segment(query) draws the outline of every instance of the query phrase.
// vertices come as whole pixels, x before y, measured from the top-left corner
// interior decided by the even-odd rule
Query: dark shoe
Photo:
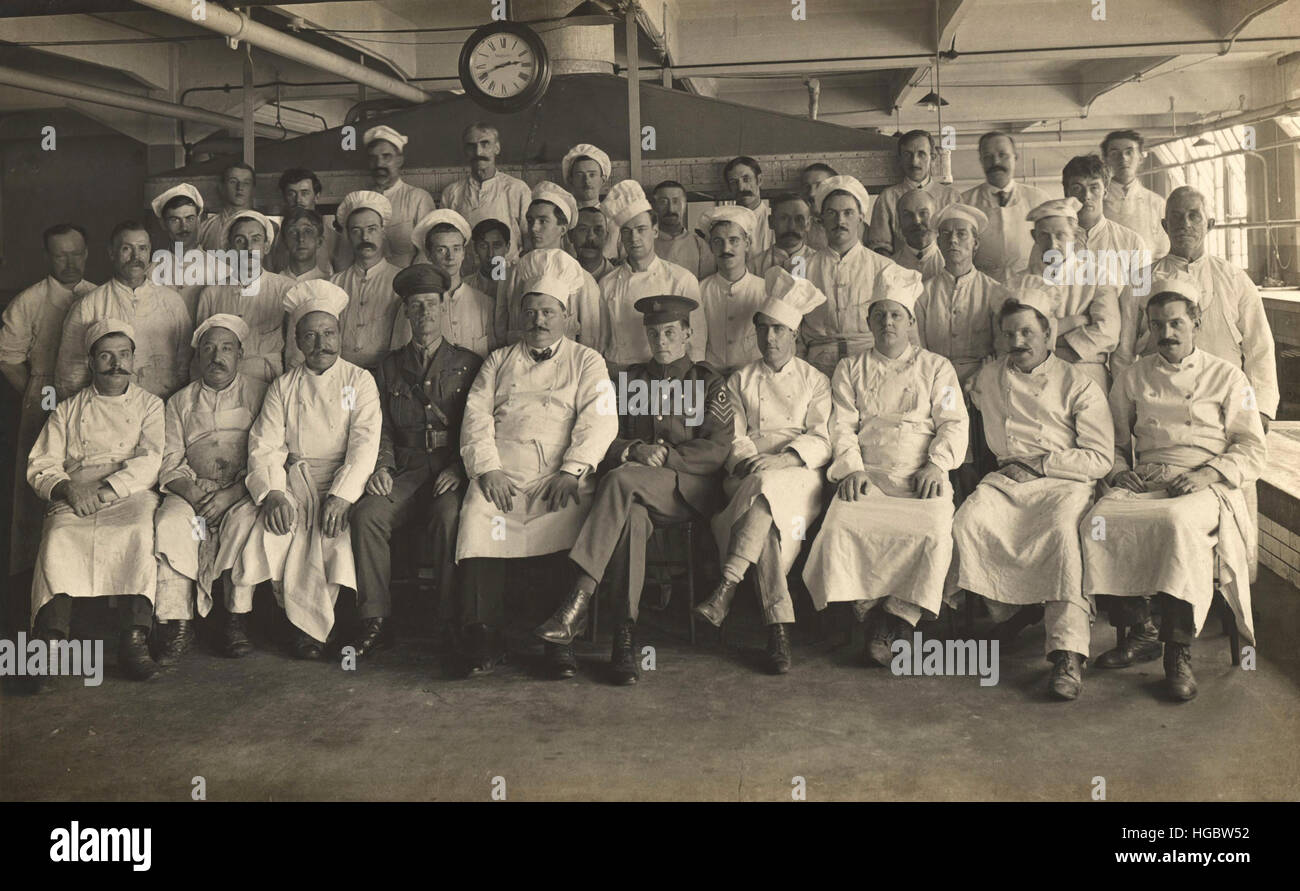
[[[636,684],[639,678],[639,669],[634,639],[634,624],[628,621],[619,625],[614,632],[611,659],[611,672],[616,685],[629,685]]]
[[[779,623],[769,624],[769,634],[766,654],[769,670],[774,674],[785,674],[790,670],[792,659],[791,647],[786,625]]]
[[[240,614],[230,613],[227,618],[224,633],[224,641],[223,654],[230,658],[241,658],[251,653],[254,648],[248,635],[246,626],[248,614]]]
[[[498,631],[482,623],[468,625],[463,631],[458,648],[458,658],[461,676],[468,678],[488,675],[492,673],[495,667],[505,661],[504,649]]]
[[[1198,689],[1191,667],[1191,659],[1190,646],[1168,642],[1164,644],[1163,664],[1166,677],[1166,688],[1172,698],[1178,701],[1190,701],[1196,697]]]
[[[534,635],[546,642],[557,644],[568,644],[586,629],[588,609],[592,594],[575,587],[561,606],[548,620],[534,630]]]
[[[907,625],[904,621],[880,608],[868,621],[866,640],[867,657],[869,661],[886,668],[891,664],[893,657],[892,644],[898,639],[903,627]]]
[[[324,644],[308,635],[295,627],[293,642],[293,651],[296,658],[307,660],[322,660],[324,651]]]
[[[1003,647],[1009,644],[1025,629],[1042,621],[1044,617],[1045,611],[1042,604],[1023,607],[1009,619],[994,626],[992,630],[992,635],[997,638]]]
[[[158,673],[159,665],[154,661],[149,652],[147,630],[143,627],[138,626],[123,634],[119,654],[119,661],[127,676],[134,680],[148,680]]]
[[[727,615],[738,584],[730,580],[723,579],[714,590],[708,599],[694,608],[694,612],[708,621],[713,625],[720,628]]]
[[[1158,631],[1153,621],[1149,619],[1141,625],[1128,626],[1128,634],[1123,644],[1102,654],[1096,661],[1097,667],[1111,669],[1125,668],[1137,663],[1151,662],[1161,657],[1162,645],[1158,638]]]
[[[26,690],[33,695],[53,693],[59,691],[65,685],[66,677],[58,675],[41,674],[37,675],[28,675],[26,679]],[[33,639],[38,638],[45,642],[46,650],[46,664],[49,665],[49,655],[58,642],[68,639],[62,632],[35,631],[32,635]]]
[[[358,637],[350,644],[355,650],[355,655],[359,657],[369,652],[389,648],[395,643],[395,636],[391,627],[384,617],[376,617],[363,620]]]
[[[560,645],[547,643],[544,645],[546,662],[554,677],[558,679],[571,679],[577,674],[578,666],[576,655],[572,645]]]
[[[1051,658],[1054,663],[1049,683],[1049,691],[1055,698],[1068,701],[1076,700],[1082,691],[1083,682],[1082,675],[1084,657],[1080,654],[1059,649],[1051,654]]]
[[[176,620],[165,623],[165,635],[156,659],[156,663],[161,666],[170,666],[178,663],[183,655],[188,652],[192,645],[195,635],[193,622],[189,620]]]

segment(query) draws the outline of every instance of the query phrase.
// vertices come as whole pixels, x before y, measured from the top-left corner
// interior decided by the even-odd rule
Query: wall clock
[[[539,35],[525,25],[502,20],[477,29],[465,42],[459,58],[459,76],[467,95],[475,102],[489,111],[500,113],[516,112],[537,102],[544,95],[551,78],[551,66],[549,56]]]

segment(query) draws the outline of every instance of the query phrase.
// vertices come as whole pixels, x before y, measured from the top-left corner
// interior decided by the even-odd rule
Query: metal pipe
[[[67,81],[0,65],[0,82],[15,87],[86,102],[90,102],[162,117],[200,123],[241,132],[245,123],[240,118],[196,108],[91,86],[79,82]],[[257,135],[281,139],[288,134],[284,129],[258,124],[256,128]]]
[[[199,21],[192,20],[193,6],[190,0],[134,0],[140,5],[202,27],[320,70],[344,76],[352,80],[413,103],[421,103],[430,99],[430,95],[404,82],[350,61],[338,55],[253,21],[247,14],[230,12],[214,2],[205,4],[205,16]]]
[[[242,73],[243,79],[242,100],[243,118],[242,151],[243,161],[251,167],[255,167],[254,154],[255,139],[253,129],[255,108],[254,73],[251,55],[251,45],[245,45],[242,62]]]
[[[1140,172],[1138,176],[1144,176],[1168,169],[1181,168],[1203,162],[1246,153],[1250,150],[1239,149],[1206,156],[1194,158],[1181,162],[1176,162],[1154,166]],[[1300,136],[1269,145],[1257,147],[1254,151],[1259,152],[1283,147],[1300,143]]]
[[[638,66],[634,63],[639,59],[637,14],[638,4],[633,0],[627,8],[626,21],[626,52],[629,63],[627,75],[628,89],[628,126],[630,178],[640,181],[642,168],[641,147],[641,125]]]

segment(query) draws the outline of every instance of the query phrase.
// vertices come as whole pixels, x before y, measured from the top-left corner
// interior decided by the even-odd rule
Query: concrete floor
[[[1300,795],[1300,596],[1265,570],[1255,592],[1261,640],[1258,671],[1234,669],[1215,620],[1193,649],[1200,698],[1182,706],[1159,699],[1160,662],[1122,671],[1086,671],[1083,698],[1072,704],[1048,702],[1040,625],[1002,655],[1000,685],[980,688],[976,678],[894,678],[884,669],[863,668],[860,634],[849,648],[838,631],[819,641],[815,619],[796,631],[795,670],[781,678],[755,671],[763,638],[754,609],[739,603],[725,651],[710,632],[692,649],[675,634],[647,631],[643,642],[656,646],[657,668],[631,689],[605,683],[606,643],[581,648],[582,672],[573,681],[548,681],[536,675],[537,654],[524,654],[490,676],[468,681],[445,678],[426,638],[412,637],[349,673],[332,664],[296,662],[269,645],[244,660],[226,660],[203,649],[147,685],[129,682],[110,667],[100,688],[71,687],[34,697],[6,688],[0,703],[0,800],[178,800],[190,797],[193,777],[204,776],[208,800],[490,800],[494,777],[504,777],[509,800],[790,800],[793,777],[805,777],[808,800],[1088,800],[1094,776],[1106,777],[1108,800],[1296,800]],[[1110,626],[1094,627],[1093,654],[1114,644]]]

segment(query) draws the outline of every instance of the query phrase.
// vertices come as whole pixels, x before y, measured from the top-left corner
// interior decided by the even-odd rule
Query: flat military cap
[[[444,293],[449,289],[450,283],[447,277],[439,270],[427,263],[417,263],[403,269],[393,278],[393,291],[404,299],[415,294]]]
[[[675,321],[681,321],[689,324],[690,314],[699,307],[699,303],[691,298],[674,295],[658,295],[641,298],[635,302],[634,308],[643,314],[643,324],[648,325],[662,324]]]

